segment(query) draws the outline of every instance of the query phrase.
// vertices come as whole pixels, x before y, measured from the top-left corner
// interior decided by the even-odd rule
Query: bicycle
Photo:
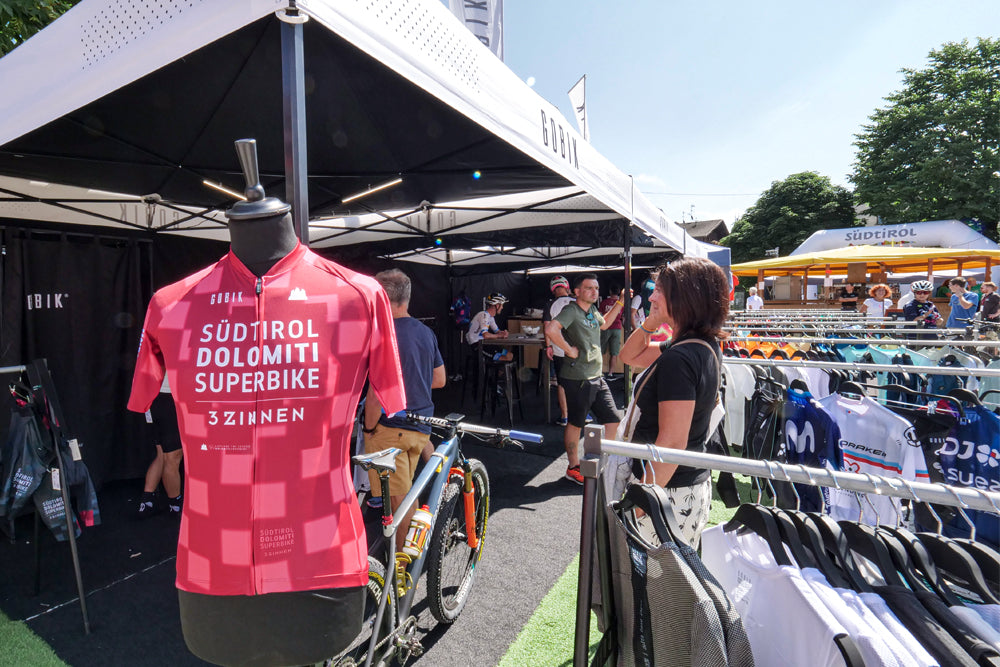
[[[486,468],[479,460],[465,457],[460,447],[463,434],[491,436],[484,442],[498,448],[523,448],[522,440],[534,443],[543,442],[538,434],[461,423],[465,415],[452,413],[442,418],[408,415],[409,421],[425,424],[444,432],[440,442],[394,514],[389,502],[383,501],[381,523],[385,546],[384,563],[369,555],[369,578],[361,633],[344,652],[326,662],[327,667],[389,666],[395,658],[401,664],[424,652],[416,635],[416,617],[410,614],[420,576],[427,568],[427,595],[430,611],[438,623],[449,624],[456,620],[466,604],[483,550],[489,510],[490,490]],[[395,535],[404,517],[420,498],[424,499],[432,517],[427,544],[415,559],[395,550]],[[400,449],[390,448],[379,452],[351,457],[354,464],[378,473],[382,499],[389,499],[389,472],[395,470],[395,458]]]

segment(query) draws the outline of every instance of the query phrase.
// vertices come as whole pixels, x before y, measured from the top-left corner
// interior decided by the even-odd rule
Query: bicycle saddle
[[[396,466],[395,461],[396,457],[402,450],[395,447],[390,448],[369,454],[357,455],[351,458],[352,463],[361,466],[363,470],[367,471],[373,469],[381,471],[386,470],[392,472],[396,472]]]

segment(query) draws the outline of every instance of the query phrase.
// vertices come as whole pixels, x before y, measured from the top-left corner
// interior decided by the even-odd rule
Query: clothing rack
[[[762,326],[726,326],[722,329],[727,332],[746,331],[800,333],[808,333],[820,331],[827,333],[882,335],[897,333],[924,335],[930,334],[958,336],[965,335],[966,329],[907,329],[891,327],[864,329],[841,327],[828,327],[818,325],[812,328],[800,326],[790,326],[782,325]]]
[[[26,365],[0,367],[0,374],[27,374],[33,392],[42,402],[49,422],[46,429],[52,440],[56,465],[61,480],[60,491],[64,507],[64,513],[85,634],[90,634],[89,618],[86,605],[84,589],[69,494],[69,485],[60,450],[65,422],[55,386],[48,368],[46,359],[37,359]],[[34,521],[35,569],[35,595],[40,593],[41,562],[40,555],[40,526],[41,520],[36,510]]]
[[[1000,346],[1000,341],[977,341],[937,339],[930,340],[914,339],[886,339],[840,338],[775,336],[728,336],[724,342],[759,342],[816,343],[854,345],[870,343],[876,343],[882,345],[904,345],[925,347],[938,346],[943,346],[996,348]]]
[[[867,370],[879,372],[886,372],[893,371],[901,373],[912,373],[936,375],[948,375],[968,377],[1000,377],[1000,368],[985,368],[926,366],[891,364],[854,363],[774,359],[734,357],[723,356],[723,364],[731,364],[779,366],[844,370]]]
[[[580,464],[584,479],[580,545],[580,556],[573,666],[586,667],[589,644],[589,628],[596,531],[597,503],[597,486],[606,454],[617,454],[634,458],[721,471],[780,481],[839,488],[864,493],[870,493],[1000,514],[1000,494],[976,489],[887,478],[870,474],[857,474],[776,462],[754,460],[602,439],[603,427],[588,424],[584,429],[584,456]]]

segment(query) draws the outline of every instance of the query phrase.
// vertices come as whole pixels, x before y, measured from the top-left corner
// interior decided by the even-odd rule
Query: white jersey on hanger
[[[724,589],[741,617],[749,639],[756,664],[764,666],[777,665],[808,665],[812,667],[845,667],[846,662],[835,642],[835,638],[842,635],[849,638],[846,629],[826,607],[795,567],[777,565],[762,538],[752,533],[738,535],[734,532],[725,532],[721,524],[704,531],[702,535],[702,560]]]
[[[903,625],[889,607],[883,598],[875,593],[862,593],[856,594],[870,611],[882,622],[892,636],[895,637],[920,667],[939,667],[939,663],[932,657],[907,627]]]
[[[834,394],[819,401],[838,425],[841,431],[840,447],[843,458],[843,469],[848,472],[903,478],[909,481],[928,482],[929,478],[923,452],[918,442],[912,439],[913,433],[912,425],[905,419],[868,397],[857,399]],[[859,515],[867,525],[875,525],[879,522],[893,523],[899,515],[899,500],[871,493],[866,495],[835,488],[829,490],[832,516],[838,520],[859,520]]]
[[[880,665],[884,667],[917,667],[917,664],[896,640],[891,647],[887,640],[892,638],[886,627],[857,600],[857,606],[850,605],[840,594],[838,589],[834,589],[823,574],[815,568],[803,568],[801,572],[803,577],[827,607],[844,626],[857,644],[866,665]],[[867,612],[867,617],[862,616],[861,612]]]
[[[726,391],[725,396],[726,402],[725,406],[724,429],[730,444],[742,446],[745,434],[745,423],[746,401],[752,397],[755,389],[755,380],[753,372],[748,365],[732,364],[726,365],[724,362],[723,367]]]

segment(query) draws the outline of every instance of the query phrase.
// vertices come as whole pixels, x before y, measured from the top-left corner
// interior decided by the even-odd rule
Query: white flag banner
[[[583,75],[578,81],[568,92],[579,129],[585,141],[589,141],[589,124],[587,119],[586,104],[586,75]]]
[[[504,57],[503,52],[503,0],[448,0],[450,11],[460,19],[473,33],[487,47],[502,61]]]

